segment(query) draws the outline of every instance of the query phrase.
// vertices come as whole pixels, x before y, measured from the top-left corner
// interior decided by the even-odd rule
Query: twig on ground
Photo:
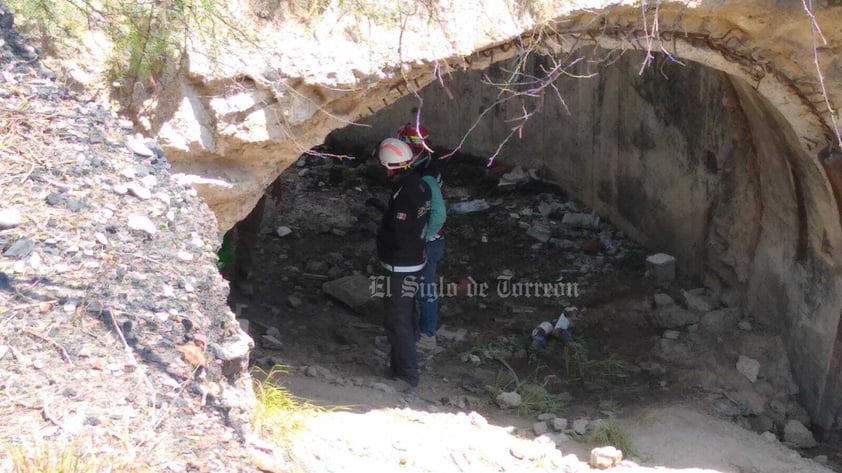
[[[24,328],[23,331],[35,337],[47,342],[51,344],[59,350],[63,358],[73,367],[73,363],[67,351],[64,346],[58,343],[58,342],[47,336],[40,334],[32,329],[28,328]]]
[[[36,410],[44,408],[42,405],[38,405],[30,404],[25,402],[20,399],[13,398],[8,395],[5,396],[9,399],[8,402],[10,403],[27,409],[31,409]]]
[[[51,178],[44,176],[43,175],[40,179],[45,182],[54,186],[65,189],[69,190],[73,190],[74,186],[70,184],[63,183]]]
[[[20,184],[24,184],[28,179],[34,171],[36,169],[36,165],[32,164],[30,168],[26,175],[21,179]]]
[[[167,418],[179,399],[181,398],[184,391],[189,384],[194,380],[196,373],[201,367],[197,366],[193,371],[192,375],[182,383],[178,391],[165,410],[161,411],[154,423],[151,425],[150,430],[155,431],[166,418]],[[161,440],[160,436],[157,441],[150,446],[149,451],[153,450]],[[146,442],[146,438],[138,443],[135,447],[140,448]]]
[[[50,413],[48,409],[50,403],[44,402],[42,409],[42,414],[45,420],[49,420],[51,422],[56,426],[63,430],[66,430],[62,422],[58,420],[53,416]]]
[[[57,300],[53,300],[49,301],[40,301],[33,303],[25,304],[12,307],[6,309],[0,310],[0,315],[4,314],[8,312],[21,310],[33,307],[38,306],[43,303],[49,303],[51,304],[57,302]]]
[[[496,359],[507,368],[513,377],[515,381],[517,387],[519,387],[521,383],[520,384],[519,378],[514,370],[505,360],[498,356],[494,358]]]
[[[154,263],[159,265],[164,263],[162,261],[156,260],[142,255],[130,253],[123,253],[123,254],[141,259]]]
[[[122,332],[114,317],[112,309],[107,311],[107,313],[114,329],[123,345],[126,354],[132,367],[136,368],[136,372],[140,375],[145,385],[150,393],[151,401],[151,405],[155,406],[157,398],[157,393],[145,371],[135,357]]]
[[[456,465],[460,472],[464,472],[465,471],[459,463],[453,453],[454,452],[450,452],[449,455],[454,464]]]

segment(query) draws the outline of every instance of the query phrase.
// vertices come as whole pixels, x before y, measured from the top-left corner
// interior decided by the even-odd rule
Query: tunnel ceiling
[[[245,45],[211,65],[198,43],[191,55],[187,71],[150,102],[158,105],[142,122],[149,124],[149,133],[158,135],[178,169],[208,181],[196,186],[218,216],[220,228],[225,229],[247,214],[264,188],[301,152],[321,142],[331,130],[359,120],[434,81],[446,82],[451,70],[481,69],[520,54],[547,53],[559,56],[589,44],[621,50],[631,49],[667,52],[679,60],[691,60],[745,79],[781,113],[802,144],[804,151],[814,156],[837,141],[822,90],[826,90],[829,103],[833,108],[842,96],[842,67],[838,53],[842,30],[830,26],[842,23],[842,8],[816,4],[815,16],[823,34],[814,38],[810,18],[799,2],[749,1],[660,2],[660,6],[642,8],[638,2],[577,2],[577,10],[568,1],[517,2],[521,7],[506,2],[477,0],[465,2],[433,2],[435,8],[408,16],[398,7],[381,9],[375,19],[360,17],[361,12],[325,11],[309,28],[300,25],[266,26],[260,46]],[[814,61],[814,49],[822,67],[823,83],[819,81]]]

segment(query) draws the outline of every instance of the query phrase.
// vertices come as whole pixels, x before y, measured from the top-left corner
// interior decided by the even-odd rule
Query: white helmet
[[[403,169],[407,169],[412,163],[415,157],[409,145],[403,141],[393,138],[387,138],[380,143],[378,156],[381,164],[390,170]]]

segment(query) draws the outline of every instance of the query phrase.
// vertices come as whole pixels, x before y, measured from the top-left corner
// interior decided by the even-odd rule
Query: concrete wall
[[[591,70],[584,60],[574,73],[600,72],[596,77],[579,79],[565,78],[556,83],[566,106],[549,90],[543,100],[514,100],[496,106],[477,124],[480,114],[493,104],[497,89],[482,82],[484,74],[496,82],[504,80],[513,63],[497,64],[489,70],[454,75],[446,79],[446,91],[436,82],[423,90],[423,118],[435,144],[455,148],[471,127],[476,126],[464,141],[463,150],[474,155],[492,156],[526,106],[530,110],[541,108],[524,127],[521,137],[513,136],[500,153],[498,161],[542,168],[570,194],[587,203],[649,248],[676,254],[683,270],[700,275],[706,264],[709,215],[713,207],[727,206],[734,220],[755,209],[756,183],[744,182],[751,169],[752,147],[731,87],[723,74],[692,63],[685,67],[668,63],[638,75],[642,55],[628,52],[612,66]],[[331,133],[338,140],[363,140],[375,142],[390,134],[401,123],[412,119],[411,109],[420,103],[412,94],[364,121],[373,128],[348,127]],[[747,247],[725,248],[724,241],[740,240],[725,235],[717,240],[723,253],[719,267],[730,283],[746,280],[749,263],[745,257]],[[728,205],[720,197],[723,192],[740,195],[740,202]],[[529,72],[538,72],[539,65],[530,63]]]
[[[692,62],[683,66],[661,58],[640,75],[641,53],[626,53],[610,66],[591,69],[587,58],[577,64],[575,75],[598,74],[589,78],[565,77],[555,83],[562,98],[549,91],[542,99],[513,100],[494,105],[498,89],[483,82],[503,82],[515,65],[511,62],[497,63],[488,70],[453,75],[422,90],[424,120],[434,143],[482,156],[492,156],[525,110],[537,111],[523,129],[504,146],[497,160],[539,168],[566,190],[611,220],[615,225],[653,251],[663,251],[676,255],[682,270],[691,275],[713,274],[742,291],[745,307],[765,325],[784,332],[794,376],[801,389],[801,397],[819,424],[828,428],[837,421],[840,394],[838,325],[842,302],[839,272],[827,246],[837,243],[839,232],[834,196],[823,171],[805,155],[795,134],[782,117],[744,81]],[[331,139],[375,142],[392,135],[399,124],[412,119],[411,108],[419,106],[419,99],[410,95],[365,120],[372,128],[349,127],[332,132]],[[535,76],[541,74],[541,59],[528,63],[526,70]],[[608,52],[597,50],[582,54],[604,57]]]

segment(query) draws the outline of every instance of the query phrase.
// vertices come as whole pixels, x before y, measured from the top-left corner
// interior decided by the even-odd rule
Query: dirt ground
[[[503,164],[490,168],[467,157],[452,157],[444,169],[447,204],[484,198],[490,209],[462,214],[450,211],[446,225],[446,255],[438,270],[443,282],[462,289],[441,299],[439,353],[426,361],[417,398],[406,398],[383,378],[387,349],[378,301],[354,308],[324,293],[322,284],[356,273],[368,278],[379,273],[373,247],[378,214],[362,204],[370,195],[385,199],[388,189],[370,160],[343,161],[306,156],[283,174],[267,200],[261,229],[250,252],[253,259],[248,280],[232,283],[230,303],[258,344],[251,362],[264,368],[282,363],[290,372],[277,380],[295,395],[333,409],[314,418],[290,443],[290,458],[304,471],[457,471],[586,470],[594,432],[609,419],[632,440],[622,468],[644,470],[661,467],[683,471],[753,472],[840,471],[840,447],[830,443],[798,451],[783,446],[782,423],[796,414],[775,417],[767,407],[772,398],[788,403],[791,378],[773,379],[782,362],[777,353],[762,359],[765,390],[749,384],[733,366],[739,353],[774,353],[774,335],[763,332],[762,323],[744,315],[740,323],[754,326],[742,331],[734,323],[714,330],[698,323],[668,331],[652,322],[656,291],[681,299],[683,291],[703,286],[683,277],[660,287],[647,273],[645,258],[650,254],[603,221],[595,228],[578,228],[560,223],[565,212],[590,212],[553,186],[532,178],[507,188],[498,185],[502,174],[513,169]],[[573,320],[571,344],[553,340],[545,349],[529,350],[531,330],[542,321],[553,321],[568,306],[576,306],[582,315]],[[554,297],[516,297],[499,284],[504,275],[510,282],[575,283],[578,293]],[[505,390],[522,394],[521,406],[502,408],[494,399]],[[466,281],[488,284],[485,297],[465,293]],[[751,401],[755,392],[771,392],[758,408]],[[551,428],[555,417],[569,420],[560,432]],[[279,343],[266,342],[267,330]]]

